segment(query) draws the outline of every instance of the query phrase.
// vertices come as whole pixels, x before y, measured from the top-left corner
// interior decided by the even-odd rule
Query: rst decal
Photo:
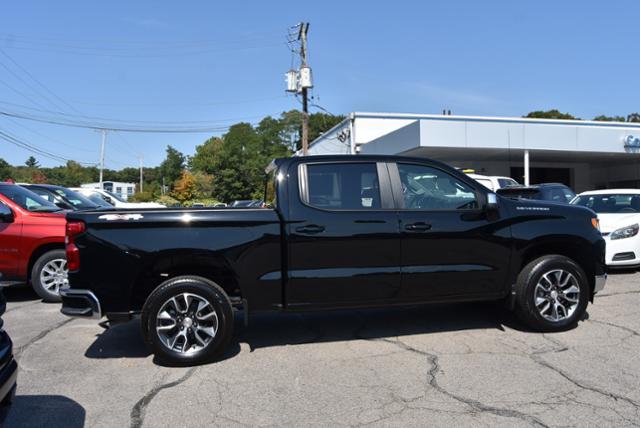
[[[100,216],[97,218],[109,221],[120,220],[139,220],[143,218],[143,214],[105,214]]]

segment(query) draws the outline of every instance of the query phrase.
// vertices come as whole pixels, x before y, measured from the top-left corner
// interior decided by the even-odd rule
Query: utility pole
[[[142,192],[143,190],[143,157],[141,154],[139,158],[140,177],[139,191]]]
[[[99,177],[99,181],[100,189],[103,189],[103,181],[104,159],[106,139],[107,130],[105,129],[101,129],[102,137],[101,147],[100,152],[100,162]]]
[[[308,140],[309,128],[308,101],[308,89],[307,85],[301,85],[302,99],[303,110],[302,117],[302,147],[304,156],[308,155]],[[308,34],[309,23],[300,23],[298,38],[301,44],[300,54],[301,60],[300,74],[302,75],[303,71],[301,70],[310,70],[307,64],[307,32]]]
[[[301,135],[303,156],[308,154],[309,140],[309,125],[308,102],[308,90],[313,87],[311,69],[308,64],[308,52],[307,39],[309,23],[302,22],[292,28],[297,28],[297,41],[299,44],[300,66],[297,70],[293,69],[289,70],[286,74],[287,87],[286,91],[291,93],[300,94],[302,97],[302,130]],[[289,44],[296,43],[292,38],[294,34],[290,34]],[[297,52],[293,47],[292,52]]]

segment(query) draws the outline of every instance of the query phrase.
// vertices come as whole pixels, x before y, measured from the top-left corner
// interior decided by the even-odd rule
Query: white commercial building
[[[136,185],[133,183],[120,182],[108,181],[102,181],[102,188],[99,182],[82,184],[81,185],[82,188],[97,189],[102,189],[111,193],[115,194],[123,200],[127,201],[129,196],[134,195]]]
[[[446,162],[456,167],[474,169],[477,174],[510,176],[522,183],[563,182],[578,192],[592,189],[620,187],[640,187],[640,123],[534,119],[520,118],[378,113],[364,113],[356,112],[312,142],[309,148],[309,155],[330,154],[394,154],[433,158]]]

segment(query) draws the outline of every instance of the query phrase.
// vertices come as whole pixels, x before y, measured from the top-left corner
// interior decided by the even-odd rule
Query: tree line
[[[180,204],[188,206],[196,202],[207,204],[218,202],[229,202],[240,199],[261,199],[264,186],[264,169],[273,158],[290,156],[301,147],[301,131],[302,115],[298,110],[284,112],[278,117],[266,116],[257,125],[238,123],[230,127],[224,135],[210,138],[196,146],[194,155],[188,156],[171,146],[167,146],[165,159],[158,167],[143,167],[143,191],[133,194],[133,201],[159,201],[169,205]],[[76,187],[83,183],[98,182],[100,172],[96,166],[85,166],[70,160],[65,165],[53,167],[42,167],[34,156],[30,156],[23,165],[13,166],[0,158],[0,180],[12,179],[16,182],[45,183],[61,185],[67,187]],[[309,123],[311,141],[344,119],[344,116],[321,113],[310,114]],[[103,181],[139,182],[139,168],[128,167],[120,170],[104,169]]]
[[[580,118],[567,113],[563,113],[556,109],[541,111],[533,111],[522,117],[529,118],[553,119],[568,120],[583,120]],[[597,121],[620,122],[640,122],[640,113],[634,112],[625,116],[613,115],[615,116],[599,115],[591,120]]]

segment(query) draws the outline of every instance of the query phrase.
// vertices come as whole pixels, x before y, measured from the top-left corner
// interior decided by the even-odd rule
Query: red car
[[[64,211],[36,194],[15,184],[0,183],[0,284],[30,283],[38,295],[45,301],[60,301],[59,288],[68,284],[64,242],[65,236],[65,220]]]

